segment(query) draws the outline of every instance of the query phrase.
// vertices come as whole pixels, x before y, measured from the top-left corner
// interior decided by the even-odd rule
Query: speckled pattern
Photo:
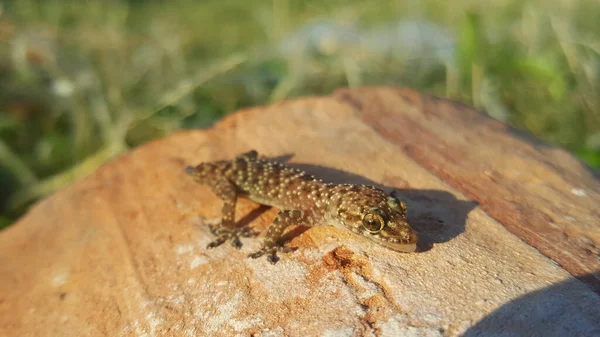
[[[255,258],[266,254],[269,261],[273,263],[277,261],[276,252],[290,252],[289,248],[282,246],[279,241],[284,230],[291,225],[315,226],[320,225],[332,225],[350,230],[388,248],[398,251],[411,252],[416,249],[417,235],[407,221],[405,203],[397,198],[373,186],[327,183],[304,172],[274,161],[258,158],[258,153],[253,150],[237,156],[234,160],[203,163],[194,167],[188,167],[186,171],[199,183],[208,185],[223,200],[222,221],[219,226],[210,226],[211,231],[217,238],[207,246],[211,249],[229,240],[236,249],[242,246],[240,237],[248,237],[257,234],[248,227],[236,227],[234,216],[237,197],[243,196],[261,204],[275,207],[281,210],[268,230],[262,248],[249,256]]]

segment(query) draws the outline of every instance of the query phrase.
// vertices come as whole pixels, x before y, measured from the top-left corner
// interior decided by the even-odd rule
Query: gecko
[[[223,201],[221,223],[217,225],[209,225],[210,232],[217,238],[208,244],[207,248],[214,248],[231,239],[232,246],[238,249],[242,247],[241,237],[251,237],[259,234],[247,226],[235,226],[235,208],[238,197],[245,197],[260,204],[278,208],[280,211],[267,230],[262,247],[248,256],[255,259],[266,254],[268,262],[277,263],[277,252],[288,253],[293,250],[283,245],[280,240],[285,229],[292,225],[312,226],[329,225],[349,230],[378,244],[398,252],[412,252],[416,250],[418,235],[407,220],[407,208],[405,202],[397,198],[394,193],[390,195],[376,187],[368,185],[340,184],[327,183],[305,172],[276,161],[259,158],[257,150],[252,150],[239,155],[232,160],[225,160],[202,163],[196,166],[188,166],[185,171],[198,183],[206,185]]]

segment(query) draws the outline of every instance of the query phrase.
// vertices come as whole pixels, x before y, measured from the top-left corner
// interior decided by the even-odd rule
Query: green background
[[[597,0],[565,1],[445,1],[244,1],[43,1],[21,0],[0,2],[0,228],[8,226],[36,200],[85,175],[109,159],[143,143],[181,128],[205,128],[226,114],[243,107],[266,104],[292,97],[330,93],[338,87],[373,85],[406,86],[473,105],[497,119],[523,129],[552,144],[565,148],[593,167],[600,168],[600,30]]]

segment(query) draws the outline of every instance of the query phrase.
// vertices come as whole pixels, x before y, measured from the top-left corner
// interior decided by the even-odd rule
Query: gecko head
[[[418,236],[412,227],[408,222],[406,215],[407,211],[405,203],[393,196],[388,196],[385,203],[372,207],[366,208],[361,221],[363,235],[379,244],[396,251],[405,252],[414,252],[416,249],[416,244],[418,240]]]

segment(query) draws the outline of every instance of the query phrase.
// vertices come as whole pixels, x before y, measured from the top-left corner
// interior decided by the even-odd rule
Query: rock
[[[564,151],[531,139],[464,106],[404,89],[367,88],[341,90],[328,97],[300,99],[231,114],[209,130],[182,131],[145,145],[101,167],[95,173],[38,203],[16,224],[0,233],[0,336],[461,336],[600,336],[600,297],[592,290],[599,287],[599,183],[594,174]],[[186,165],[231,157],[253,148],[334,182],[373,183],[390,191],[395,188],[408,205],[410,219],[421,234],[420,253],[399,254],[373,244],[349,232],[327,226],[291,229],[288,245],[299,248],[272,266],[266,259],[249,259],[245,256],[260,246],[261,238],[245,239],[241,251],[228,245],[206,250],[211,237],[205,225],[219,221],[221,202],[207,187],[195,184],[185,173]],[[237,218],[264,231],[277,212],[242,199],[237,208]]]

